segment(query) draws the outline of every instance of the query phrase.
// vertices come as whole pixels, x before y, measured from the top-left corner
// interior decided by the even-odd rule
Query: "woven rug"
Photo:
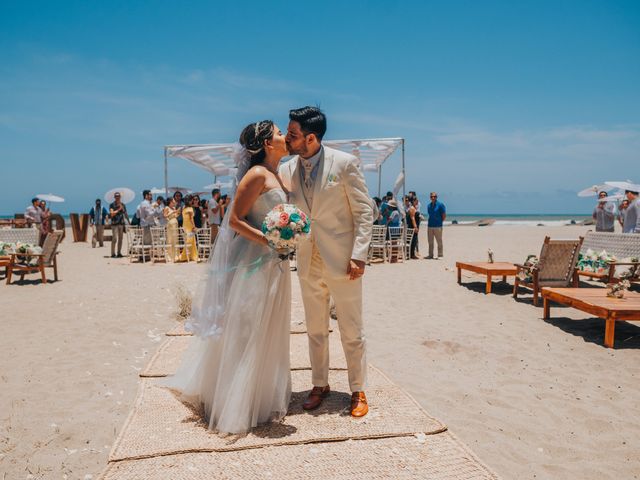
[[[174,374],[177,370],[180,364],[182,357],[192,338],[184,336],[173,336],[166,340],[159,348],[139,375],[141,377],[163,377]],[[291,335],[290,340],[291,362],[291,370],[311,370],[309,355],[307,335]],[[346,361],[338,333],[330,335],[329,341],[330,349],[330,369],[342,370],[346,370]]]
[[[140,391],[133,409],[112,448],[109,461],[115,461],[189,452],[226,451],[249,449],[267,446],[300,444],[355,439],[406,436],[418,433],[433,434],[447,430],[444,425],[427,414],[411,397],[396,386],[377,369],[369,367],[367,395],[370,403],[370,412],[366,417],[359,419],[351,418],[349,411],[350,397],[346,371],[330,371],[330,382],[333,391],[320,408],[310,413],[304,412],[300,406],[310,390],[310,371],[292,371],[292,385],[293,393],[289,413],[282,423],[261,426],[242,436],[224,437],[214,434],[207,429],[200,414],[179,401],[173,393],[157,385],[157,379],[141,379]]]
[[[414,436],[394,438],[376,439],[274,447],[221,453],[190,453],[111,463],[103,475],[102,480],[147,479],[197,480],[214,479],[328,479],[337,480],[370,479],[481,480],[493,480],[497,478],[465,445],[449,432],[420,438]]]

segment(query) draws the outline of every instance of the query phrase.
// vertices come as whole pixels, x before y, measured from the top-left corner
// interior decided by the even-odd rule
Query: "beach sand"
[[[539,253],[543,237],[574,238],[588,230],[583,227],[446,227],[444,259],[370,266],[365,277],[365,315],[369,361],[385,372],[396,383],[413,395],[428,412],[449,426],[491,469],[504,478],[537,478],[624,479],[640,477],[640,407],[636,398],[640,372],[640,323],[622,323],[617,326],[615,351],[603,347],[604,322],[572,309],[554,308],[552,320],[543,321],[541,308],[532,307],[529,294],[514,302],[510,286],[495,283],[493,295],[484,295],[484,278],[464,271],[462,287],[456,284],[456,260],[485,261],[490,247],[496,260],[522,262],[529,253]],[[109,450],[134,401],[138,385],[138,375],[174,323],[175,291],[178,283],[194,289],[204,265],[140,265],[108,258],[108,247],[92,249],[88,243],[73,243],[69,231],[60,254],[60,283],[0,286],[1,325],[0,354],[0,478],[96,478],[106,465]],[[294,287],[294,300],[299,307],[299,289]],[[426,253],[426,238],[420,237],[421,250]]]

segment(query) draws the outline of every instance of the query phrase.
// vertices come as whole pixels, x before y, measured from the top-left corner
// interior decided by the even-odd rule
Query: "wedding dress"
[[[203,298],[194,298],[195,314],[218,317],[212,326],[202,327],[203,320],[194,319],[192,326],[188,321],[186,327],[196,333],[176,374],[165,381],[164,385],[180,392],[181,399],[199,408],[204,407],[204,413],[210,429],[226,433],[244,433],[261,423],[280,420],[286,414],[291,394],[290,359],[289,355],[291,283],[288,261],[282,261],[272,249],[229,232],[228,251],[224,252],[228,268],[221,272],[212,267]],[[280,189],[273,189],[259,195],[246,218],[253,227],[260,228],[267,213],[277,204],[286,203],[286,193]],[[222,296],[218,291],[221,287],[225,290]]]

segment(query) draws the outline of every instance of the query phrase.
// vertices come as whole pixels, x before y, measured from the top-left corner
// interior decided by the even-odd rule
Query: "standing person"
[[[225,215],[230,203],[230,199],[227,194],[220,196],[221,213],[221,217],[223,221],[225,216]]]
[[[430,197],[430,202],[427,208],[428,216],[427,232],[429,253],[428,254],[427,259],[434,259],[434,245],[437,240],[438,246],[438,257],[443,257],[443,246],[442,239],[443,223],[446,218],[446,210],[445,205],[437,200],[438,196],[436,192],[431,192]]]
[[[39,245],[43,246],[45,240],[48,234],[52,233],[51,222],[50,224],[51,212],[47,206],[45,200],[40,200],[39,207],[41,214],[40,234]]]
[[[288,202],[277,172],[280,159],[287,154],[285,137],[273,123],[267,120],[246,126],[239,138],[247,153],[246,157],[238,152],[238,190],[227,220],[222,225],[203,285],[197,290],[203,293],[194,297],[192,313],[185,327],[195,336],[176,375],[164,382],[169,387],[179,391],[183,400],[204,411],[208,428],[223,433],[243,433],[262,423],[281,420],[285,415],[291,398],[290,341],[291,278],[288,264],[283,265],[277,254],[271,250],[260,228],[265,217],[276,205]]]
[[[416,254],[418,236],[419,230],[419,226],[420,222],[419,213],[415,205],[418,203],[416,198],[407,197],[407,228],[414,228],[414,233],[411,240],[410,249],[410,259],[417,259],[419,258]]]
[[[338,314],[341,340],[347,362],[349,383],[351,391],[351,416],[361,417],[367,414],[368,408],[365,392],[367,363],[365,339],[362,316],[362,282],[373,225],[373,212],[366,184],[355,157],[322,145],[321,141],[326,131],[326,117],[318,107],[304,107],[290,111],[287,141],[289,152],[296,155],[280,168],[285,184],[290,185],[290,199],[311,218],[313,223],[310,238],[300,243],[297,252],[297,267],[302,292],[309,343],[313,388],[303,405],[304,410],[315,410],[329,394],[329,338],[330,296],[334,300]]]
[[[179,260],[182,261],[198,261],[198,253],[196,239],[196,229],[194,219],[194,211],[192,206],[191,206],[193,198],[191,195],[186,195],[184,199],[185,205],[182,211],[184,236],[185,234],[184,242],[185,246],[180,255]]]
[[[105,221],[109,213],[107,211],[101,204],[101,199],[95,199],[95,205],[91,209],[89,213],[90,219],[90,223],[94,228],[94,234],[92,238],[92,248],[95,248],[97,243],[101,247],[103,247],[104,229]]]
[[[598,203],[594,209],[592,215],[593,219],[596,220],[596,232],[614,232],[615,212],[615,206],[613,202],[607,201],[608,192],[602,190],[599,194],[599,199]]]
[[[400,227],[402,218],[399,212],[397,203],[395,199],[391,198],[387,203],[386,212],[386,216],[384,219],[386,227]]]
[[[41,211],[39,207],[40,202],[38,198],[34,197],[31,201],[31,205],[26,208],[24,213],[26,221],[39,229],[41,221]]]
[[[219,189],[216,188],[211,191],[212,199],[209,204],[209,212],[208,219],[211,231],[211,240],[212,244],[213,244],[218,233],[221,222],[222,221],[220,200],[221,194]]]
[[[628,208],[629,204],[629,200],[625,198],[626,199],[623,199],[618,209],[618,221],[624,231],[624,220],[627,208]]]
[[[198,195],[192,195],[191,206],[194,212],[194,222],[196,229],[202,228],[203,220],[202,211],[200,207],[200,199]]]
[[[177,248],[178,240],[178,231],[179,227],[177,219],[178,215],[178,212],[176,208],[176,201],[174,197],[169,197],[167,206],[163,209],[163,216],[165,220],[167,228],[167,240],[169,256],[172,262],[176,262],[178,259],[178,252]]]
[[[178,212],[178,222],[180,227],[182,227],[182,209],[183,209],[185,205],[184,204],[182,192],[178,191],[174,192],[173,198],[176,200],[176,209]]]
[[[119,191],[114,194],[114,202],[111,203],[109,207],[109,216],[111,220],[112,235],[111,248],[111,258],[121,258],[123,257],[121,253],[123,240],[123,235],[126,221],[128,221],[128,216],[125,204],[121,202],[121,195]],[[116,243],[117,245],[117,256],[116,253]]]
[[[136,213],[140,221],[140,225],[143,229],[143,243],[146,245],[152,245],[150,227],[155,225],[155,210],[151,203],[152,197],[150,190],[142,190],[143,199],[137,208]]]
[[[629,204],[625,212],[623,229],[623,233],[640,233],[640,199],[638,198],[640,187],[639,185],[628,184],[625,193]]]
[[[166,226],[167,222],[163,214],[164,210],[166,207],[166,202],[163,196],[158,196],[153,206],[154,208],[154,218],[156,226]]]

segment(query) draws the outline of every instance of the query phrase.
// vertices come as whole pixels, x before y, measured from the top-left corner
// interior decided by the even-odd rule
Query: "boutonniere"
[[[328,186],[332,186],[337,184],[339,179],[338,176],[332,173],[330,173],[327,178],[327,184]]]

